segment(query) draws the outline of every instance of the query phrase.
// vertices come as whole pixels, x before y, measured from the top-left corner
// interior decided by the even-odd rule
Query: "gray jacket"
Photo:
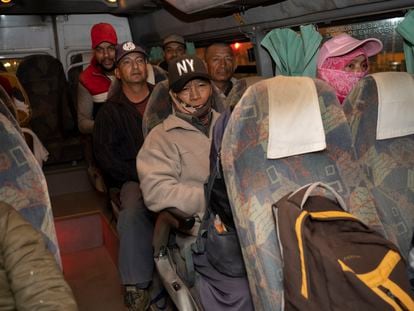
[[[212,131],[219,114],[213,110],[212,119],[208,137],[195,127],[177,116],[171,115],[149,133],[137,157],[137,169],[145,204],[152,211],[157,212],[170,207],[174,207],[188,216],[203,216],[206,206],[203,186],[209,174],[209,159]]]

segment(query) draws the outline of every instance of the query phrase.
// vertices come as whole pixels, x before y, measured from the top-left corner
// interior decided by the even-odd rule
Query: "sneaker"
[[[144,289],[140,289],[133,285],[127,285],[126,287],[125,285],[124,296],[124,303],[126,307],[127,307],[129,311],[143,311],[147,310],[150,304],[150,296],[148,290]]]

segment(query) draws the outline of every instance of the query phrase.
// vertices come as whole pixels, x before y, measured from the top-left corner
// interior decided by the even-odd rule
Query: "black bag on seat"
[[[199,254],[205,252],[209,262],[216,270],[225,275],[232,277],[242,277],[246,275],[246,271],[238,237],[234,224],[233,217],[223,175],[220,157],[220,147],[223,134],[225,127],[230,116],[230,110],[226,110],[216,123],[213,136],[213,143],[210,158],[210,175],[205,188],[207,207],[200,229],[199,235],[196,243],[193,248],[194,252]],[[215,220],[219,218],[226,231],[218,232],[215,226]]]
[[[348,212],[342,198],[330,187],[321,183],[315,183],[303,187],[292,194],[287,195],[273,205],[273,212],[277,226],[277,232],[283,259],[283,270],[285,310],[388,310],[414,310],[413,294],[410,289],[405,262],[396,246]],[[309,196],[317,188],[324,188],[336,197],[336,202],[323,195]]]

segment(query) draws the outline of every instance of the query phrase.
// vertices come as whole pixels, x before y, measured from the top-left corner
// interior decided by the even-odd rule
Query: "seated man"
[[[78,121],[79,131],[84,134],[92,134],[94,125],[94,119],[98,111],[102,105],[107,99],[107,93],[114,77],[115,59],[115,47],[117,43],[117,35],[115,30],[112,25],[105,23],[94,24],[91,30],[91,38],[93,54],[90,64],[79,76],[78,97]]]
[[[117,35],[113,26],[107,23],[97,23],[91,29],[92,58],[89,66],[79,75],[79,84],[77,90],[77,103],[78,125],[79,131],[83,134],[82,139],[84,147],[85,160],[88,162],[88,173],[92,183],[98,191],[105,192],[105,187],[99,170],[96,166],[93,155],[91,137],[94,126],[95,118],[100,108],[107,99],[107,95],[111,84],[111,81],[115,79],[114,75],[115,61],[115,47],[117,43]]]
[[[168,71],[168,63],[173,59],[177,57],[182,56],[186,53],[186,47],[185,42],[183,37],[175,34],[174,34],[167,36],[163,41],[164,60],[158,65],[164,70]]]
[[[148,288],[152,280],[154,262],[152,252],[153,217],[143,204],[135,163],[136,156],[142,145],[144,140],[142,132],[142,117],[152,90],[153,86],[147,82],[147,55],[144,49],[131,42],[126,42],[117,46],[115,76],[121,82],[121,87],[117,88],[100,110],[96,118],[93,135],[94,153],[98,163],[106,175],[109,186],[120,188],[121,211],[119,215],[117,227],[120,239],[119,258],[119,268],[122,282],[125,287],[125,303],[129,310],[145,310],[149,304],[149,297]]]
[[[170,97],[174,111],[161,123],[151,130],[137,156],[137,168],[144,200],[148,209],[155,212],[170,208],[187,217],[195,216],[199,219],[203,216],[206,205],[203,186],[209,173],[209,152],[211,140],[212,128],[219,114],[211,108],[212,87],[209,76],[202,60],[195,56],[182,56],[171,61],[169,65],[169,81]],[[193,230],[197,231],[197,225]]]
[[[205,59],[207,66],[208,72],[211,76],[214,87],[219,91],[223,98],[227,97],[233,87],[234,83],[238,80],[232,77],[237,66],[235,60],[233,51],[230,45],[223,43],[218,42],[212,44],[206,48],[205,53]]]

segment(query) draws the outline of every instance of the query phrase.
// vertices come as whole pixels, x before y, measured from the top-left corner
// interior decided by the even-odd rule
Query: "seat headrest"
[[[322,150],[326,148],[325,134],[320,110],[318,97],[315,84],[311,78],[305,77],[292,77],[278,76],[274,78],[266,80],[268,93],[269,107],[269,137],[267,153],[267,159],[275,159],[295,155],[313,152]]]
[[[378,113],[376,139],[380,140],[404,136],[414,134],[414,78],[410,74],[402,72],[384,72],[382,73],[376,73],[372,75],[377,85],[378,95]]]

